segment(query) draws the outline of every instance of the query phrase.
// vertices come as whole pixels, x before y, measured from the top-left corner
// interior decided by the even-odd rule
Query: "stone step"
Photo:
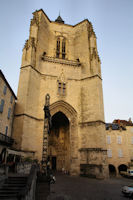
[[[16,190],[20,191],[20,189],[24,189],[25,187],[26,186],[22,187],[12,187],[8,186],[10,187],[4,187],[0,188],[0,192],[3,191],[16,191]]]
[[[27,177],[8,177],[7,181],[6,179],[5,182],[0,188],[0,200],[5,200],[3,199],[10,200],[17,200],[17,196],[19,192],[25,188],[27,180]]]
[[[26,184],[3,184],[0,188],[0,189],[4,187],[5,188],[16,188],[14,187],[20,188],[25,187]]]
[[[0,200],[18,200],[18,198],[16,197],[10,197],[2,196],[4,197],[0,197]]]
[[[1,198],[2,197],[17,197],[17,193],[9,194],[11,193],[7,194],[0,194],[0,200]]]
[[[6,194],[7,195],[11,194],[15,194],[19,193],[20,190],[13,190],[15,191],[11,190],[1,190],[0,193],[0,195]]]
[[[25,184],[27,182],[23,180],[24,181],[14,180],[6,180],[5,183],[10,184]]]

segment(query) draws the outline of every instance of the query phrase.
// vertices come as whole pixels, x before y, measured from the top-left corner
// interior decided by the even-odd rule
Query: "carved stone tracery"
[[[31,25],[32,25],[36,24],[38,27],[39,23],[39,17],[38,12],[34,12],[33,15],[33,19],[31,19]]]
[[[97,52],[95,47],[94,47],[90,49],[91,51],[91,58],[90,58],[92,62],[93,59],[97,59],[98,62],[100,62],[100,58],[99,57],[98,52]]]
[[[35,40],[35,38],[33,37],[31,37],[27,40],[26,41],[24,47],[27,51],[29,48],[30,47],[34,48],[33,47],[36,49]]]
[[[96,35],[93,29],[93,27],[91,23],[90,24],[88,30],[88,36],[89,38],[93,35],[96,39]]]

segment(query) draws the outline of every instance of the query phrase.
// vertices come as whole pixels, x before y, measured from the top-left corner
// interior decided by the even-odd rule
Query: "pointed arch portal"
[[[50,133],[49,140],[49,155],[53,169],[55,169],[59,171],[63,169],[71,173],[72,174],[77,174],[79,173],[79,169],[78,148],[78,138],[77,117],[77,113],[75,109],[70,105],[67,103],[63,101],[59,101],[50,105],[50,110],[52,117],[52,129]]]

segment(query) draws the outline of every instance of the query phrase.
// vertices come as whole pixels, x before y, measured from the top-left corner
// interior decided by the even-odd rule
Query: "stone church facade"
[[[96,36],[91,23],[87,20],[84,20],[74,26],[65,24],[60,15],[55,21],[51,21],[44,12],[42,9],[33,13],[33,18],[31,21],[29,38],[26,42],[23,51],[18,91],[18,101],[16,106],[13,130],[13,136],[16,141],[16,148],[27,151],[34,151],[37,159],[41,160],[42,156],[43,135],[44,115],[43,109],[45,101],[45,96],[48,92],[50,96],[50,110],[52,117],[52,129],[49,138],[49,155],[53,169],[60,170],[63,168],[68,171],[73,175],[76,175],[84,172],[96,177],[101,176],[106,178],[108,174],[106,139],[104,117],[103,97],[102,84],[100,61],[98,54],[96,42]]]

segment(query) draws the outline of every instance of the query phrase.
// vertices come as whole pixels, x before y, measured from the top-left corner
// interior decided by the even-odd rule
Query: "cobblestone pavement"
[[[99,180],[81,177],[73,177],[65,175],[60,174],[56,174],[56,183],[52,185],[51,184],[50,194],[47,199],[48,200],[128,200],[129,198],[123,196],[121,192],[121,187],[130,183],[133,183],[133,180],[121,177],[119,178],[113,178],[105,180]]]

